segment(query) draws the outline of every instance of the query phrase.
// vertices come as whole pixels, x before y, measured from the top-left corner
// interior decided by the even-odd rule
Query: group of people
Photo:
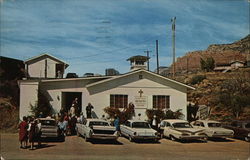
[[[79,116],[80,112],[79,104],[78,102],[78,98],[75,98],[73,101],[71,106],[68,112],[68,114],[72,115],[70,116],[75,116],[75,115]],[[92,118],[92,109],[94,109],[94,107],[90,104],[92,103],[88,103],[88,105],[86,107],[86,114],[87,118]]]
[[[78,104],[78,100],[76,97],[73,101],[71,106],[68,112],[63,112],[59,117],[58,127],[61,134],[65,136],[68,135],[74,135],[76,134],[76,130],[75,130],[77,121],[78,122],[83,122],[85,118],[83,114],[83,112],[79,113],[80,111]],[[90,104],[92,103],[88,103],[88,104],[86,107],[86,118],[92,118],[92,110],[94,107]]]
[[[39,148],[41,145],[41,124],[39,121],[39,119],[35,119],[35,117],[28,117],[24,116],[22,121],[21,122],[18,127],[19,131],[19,134],[20,148],[24,149],[29,148],[33,151],[35,149],[34,144],[34,142],[37,142]],[[82,112],[80,113],[79,114],[80,111],[77,98],[76,97],[73,101],[69,111],[65,112],[62,112],[54,117],[58,123],[57,122],[59,133],[59,135],[65,136],[68,135],[74,135],[76,134],[76,130],[75,130],[77,121],[78,122],[83,122],[85,118]],[[86,118],[92,118],[92,109],[94,108],[91,104],[90,102],[86,107]],[[42,113],[40,113],[38,117],[39,118],[43,118]]]
[[[19,134],[20,148],[25,149],[30,148],[31,150],[35,149],[34,144],[35,141],[38,142],[38,147],[42,146],[41,145],[41,124],[39,120],[34,118],[35,117],[25,117],[24,115],[23,120],[19,125],[18,127],[19,129]],[[28,143],[29,141],[30,145],[28,147]]]

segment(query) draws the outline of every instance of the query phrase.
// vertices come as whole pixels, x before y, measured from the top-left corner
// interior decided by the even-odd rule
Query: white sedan
[[[234,131],[229,129],[222,128],[222,127],[221,123],[217,121],[207,120],[198,120],[191,123],[192,124],[194,128],[203,129],[204,129],[205,132],[208,137],[223,138],[229,137],[233,137],[234,133]]]
[[[159,140],[159,137],[157,131],[156,131],[150,127],[150,126],[146,121],[138,120],[129,120],[125,122],[125,124],[120,126],[121,132],[121,134],[125,136],[126,137],[128,137],[130,141],[136,140],[139,139],[147,139],[157,141]]]
[[[169,120],[165,120],[161,121],[160,126],[160,128],[162,131],[163,136],[170,138],[172,140],[177,140],[175,139],[181,140],[198,139],[202,140],[206,142],[207,141],[207,137],[205,133],[204,134],[203,129],[201,129],[193,128],[188,121],[175,119],[167,119]]]
[[[116,133],[115,127],[111,126],[107,121],[99,119],[85,119],[83,123],[77,123],[76,126],[77,134],[78,136],[82,135],[85,139],[85,141],[88,141],[90,139],[104,139],[117,140],[118,136],[117,131]]]

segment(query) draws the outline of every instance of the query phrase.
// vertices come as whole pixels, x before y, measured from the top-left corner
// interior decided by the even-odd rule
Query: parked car
[[[40,120],[41,126],[41,137],[44,138],[56,138],[60,139],[64,137],[59,133],[59,131],[58,126],[55,119],[51,118],[38,118],[39,122]]]
[[[78,78],[78,75],[75,73],[67,73],[66,78]]]
[[[77,123],[76,126],[76,131],[78,136],[82,135],[85,139],[85,141],[88,141],[90,139],[104,139],[117,140],[118,136],[117,131],[116,133],[115,127],[110,125],[107,121],[99,119],[86,119],[81,123]]]
[[[172,140],[183,140],[198,139],[202,140],[206,142],[207,141],[207,137],[205,133],[204,134],[204,129],[201,129],[193,128],[188,121],[175,119],[167,119],[169,120],[165,120],[161,121],[160,126],[160,130],[162,130],[163,137],[164,136],[169,138]]]
[[[249,142],[250,140],[250,121],[233,121],[230,125],[226,125],[225,128],[232,129],[234,132],[234,136],[235,138],[239,138],[244,139],[244,140]]]
[[[204,129],[204,131],[208,137],[213,138],[211,137],[218,138],[222,138],[233,137],[234,133],[234,131],[230,129],[227,129],[223,128],[221,123],[217,121],[207,120],[198,120],[196,121],[195,121],[191,123],[194,128],[203,129]]]
[[[152,129],[150,125],[145,121],[139,120],[129,120],[125,122],[125,124],[120,126],[121,132],[121,134],[128,138],[131,142],[132,141],[140,139],[149,140],[153,140],[157,142],[159,139],[158,132],[156,130]]]

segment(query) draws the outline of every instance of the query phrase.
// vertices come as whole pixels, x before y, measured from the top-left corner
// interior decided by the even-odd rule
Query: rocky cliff
[[[186,53],[185,56],[178,58],[175,64],[176,68],[176,72],[180,72],[195,71],[200,70],[200,59],[202,58],[207,59],[205,58],[212,57],[215,61],[215,65],[217,66],[225,64],[229,64],[232,61],[237,60],[241,61],[246,62],[247,53],[248,54],[250,54],[250,35],[249,35],[244,38],[240,40],[230,44],[213,44],[209,46],[206,50],[200,51],[195,51]]]

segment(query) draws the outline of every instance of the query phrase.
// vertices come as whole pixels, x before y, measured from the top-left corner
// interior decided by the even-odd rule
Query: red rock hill
[[[250,54],[250,35],[249,35],[244,38],[240,40],[230,44],[213,44],[209,46],[206,50],[200,51],[195,51],[186,53],[184,57],[177,58],[176,65],[176,72],[178,72],[195,71],[200,70],[200,59],[202,58],[213,57],[215,61],[215,65],[229,64],[232,61],[237,60],[246,62],[247,53],[248,54]]]

